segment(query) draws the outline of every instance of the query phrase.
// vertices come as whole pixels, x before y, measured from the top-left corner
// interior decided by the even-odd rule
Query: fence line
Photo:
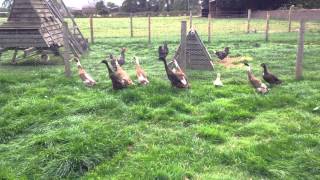
[[[241,31],[241,27],[246,25],[246,31],[250,34],[264,34],[260,36],[266,41],[269,41],[273,33],[288,33],[289,25],[291,32],[299,32],[299,26],[298,22],[294,21],[289,22],[290,18],[286,19],[288,21],[271,19],[271,13],[268,12],[264,24],[262,20],[253,19],[249,9],[248,11],[248,18],[246,22],[244,19],[234,19],[234,23],[230,24],[226,23],[222,24],[220,19],[213,19],[210,15],[206,18],[194,17],[191,12],[189,17],[152,17],[149,15],[146,17],[141,17],[137,18],[132,14],[129,18],[129,26],[125,23],[116,26],[112,26],[113,22],[117,21],[120,19],[110,18],[90,18],[89,26],[80,23],[80,28],[83,30],[89,29],[91,42],[95,42],[95,38],[129,37],[134,38],[146,38],[147,43],[151,43],[153,39],[172,39],[172,37],[178,37],[180,33],[180,28],[179,23],[184,20],[188,20],[190,27],[195,27],[201,38],[206,39],[210,44],[212,41],[212,35],[213,31],[219,37],[219,33],[240,34],[246,34]],[[306,22],[309,31],[319,32],[320,27],[320,23],[316,22]],[[103,21],[110,21],[110,24]],[[212,28],[214,23],[215,29]],[[129,31],[129,34],[125,33]]]

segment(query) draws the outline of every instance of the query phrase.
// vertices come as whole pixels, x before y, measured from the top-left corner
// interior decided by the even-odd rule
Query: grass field
[[[152,44],[148,45],[145,37],[128,38],[127,19],[95,19],[96,35],[96,43],[92,45],[90,53],[82,59],[82,63],[88,72],[99,82],[95,88],[85,88],[78,77],[75,64],[72,65],[73,77],[69,79],[64,78],[62,65],[45,66],[22,62],[17,66],[6,65],[10,61],[9,53],[3,55],[0,68],[0,179],[53,179],[60,178],[105,179],[320,179],[320,110],[314,109],[320,106],[320,79],[319,74],[320,38],[319,25],[314,23],[307,26],[304,68],[304,78],[301,82],[294,80],[294,72],[296,55],[297,33],[284,33],[287,28],[275,20],[269,44],[264,42],[263,33],[251,34],[242,33],[244,19],[215,20],[214,40],[211,44],[205,43],[210,52],[227,46],[231,47],[232,56],[241,56],[250,61],[257,76],[261,78],[261,69],[259,65],[263,62],[268,63],[272,71],[284,80],[284,84],[273,88],[269,94],[263,95],[256,94],[247,81],[245,68],[226,69],[218,64],[214,72],[187,71],[192,85],[191,90],[179,90],[171,88],[167,80],[162,63],[157,60],[157,47],[164,40],[168,41],[172,57],[179,42],[179,22],[173,23],[172,19],[158,18],[153,26],[166,27],[160,38],[154,38]],[[106,78],[106,67],[99,63],[110,53],[118,54],[121,47],[128,47],[128,62],[125,68],[134,79],[134,65],[130,61],[133,56],[139,56],[143,66],[150,76],[151,85],[144,87],[136,86],[120,91],[112,91],[110,80]],[[221,72],[225,87],[218,89],[213,87],[212,82],[216,72]],[[83,28],[84,34],[88,36],[87,19],[79,19],[79,26]],[[260,29],[264,29],[263,21],[253,21]],[[203,19],[196,19],[195,24],[202,24]],[[205,34],[204,30],[200,28],[199,33]],[[116,38],[111,38],[113,30]],[[136,20],[144,22],[143,18]]]

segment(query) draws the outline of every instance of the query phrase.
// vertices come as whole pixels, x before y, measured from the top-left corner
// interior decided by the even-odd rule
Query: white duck
[[[219,73],[217,73],[217,78],[216,79],[213,83],[215,87],[223,87],[223,84],[221,80],[221,74]]]

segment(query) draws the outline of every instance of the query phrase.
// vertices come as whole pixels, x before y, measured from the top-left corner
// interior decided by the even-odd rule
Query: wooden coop
[[[201,70],[213,70],[213,65],[211,61],[211,57],[207,49],[204,45],[199,36],[196,30],[193,27],[186,35],[186,27],[183,21],[182,23],[181,42],[179,47],[174,57],[182,68],[184,69]]]
[[[79,57],[88,50],[88,42],[84,37],[81,32],[68,9],[62,0],[14,0],[12,6],[7,22],[6,22],[0,26],[0,54],[8,50],[14,50],[12,62],[16,63],[18,51],[23,51],[23,58],[31,56],[40,55],[42,59],[48,59],[48,54],[52,54],[63,57],[65,63],[67,76],[70,76],[70,68],[69,61],[72,55],[78,57]],[[70,18],[72,23],[68,26],[64,19],[65,18]]]

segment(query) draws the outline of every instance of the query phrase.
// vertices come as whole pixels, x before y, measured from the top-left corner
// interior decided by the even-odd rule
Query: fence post
[[[268,11],[267,13],[266,24],[265,39],[266,42],[270,41],[269,40],[269,35],[270,21],[270,12]]]
[[[93,23],[93,18],[91,14],[90,19],[90,33],[91,37],[90,35],[91,39],[91,42],[93,45],[94,41],[94,36]]]
[[[148,42],[150,45],[151,41],[151,16],[149,12],[148,17]]]
[[[183,71],[185,72],[186,68],[187,64],[186,66],[186,45],[187,41],[186,37],[187,31],[187,23],[186,21],[182,21],[181,24],[181,58],[178,59],[180,60],[179,64]]]
[[[190,11],[189,22],[190,26],[190,30],[192,28],[193,24],[193,18],[192,11]]]
[[[212,29],[211,31],[212,28],[211,25],[212,27],[211,22],[212,19],[211,12],[209,12],[208,17],[208,43],[211,43],[211,33]]]
[[[289,25],[288,29],[288,32],[291,32],[292,22],[292,11],[294,7],[294,5],[292,5],[289,10],[288,20],[289,22],[288,27]]]
[[[133,15],[134,14],[130,13],[130,37],[133,38]]]
[[[300,29],[299,33],[298,48],[297,52],[296,69],[296,80],[300,80],[302,79],[303,67],[304,49],[304,43],[305,25],[305,21],[306,20],[302,19],[300,21]]]
[[[250,27],[251,17],[251,13],[252,13],[251,9],[248,9],[248,14],[247,27],[247,33],[250,33]]]
[[[68,24],[67,22],[63,22],[63,37],[64,45],[64,49],[61,54],[62,57],[64,61],[65,69],[65,76],[67,77],[71,77],[71,73],[70,60],[69,62],[70,58],[70,49],[68,33]]]

